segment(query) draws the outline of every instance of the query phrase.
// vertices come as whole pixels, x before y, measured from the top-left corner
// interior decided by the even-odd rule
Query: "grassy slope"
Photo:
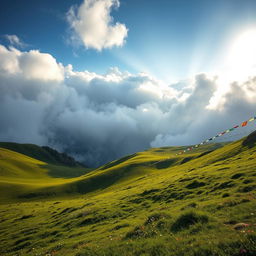
[[[256,214],[255,199],[256,177],[255,169],[256,165],[255,153],[256,149],[255,142],[247,146],[242,146],[242,140],[212,151],[217,145],[208,145],[192,152],[178,156],[174,155],[182,148],[166,148],[154,149],[136,154],[108,164],[83,176],[70,179],[54,179],[45,174],[45,169],[41,168],[40,175],[44,175],[39,186],[22,191],[22,195],[32,195],[26,198],[18,199],[12,196],[13,203],[9,204],[5,203],[0,207],[0,215],[2,222],[0,229],[1,255],[44,255],[48,253],[52,255],[174,255],[256,255],[256,238],[255,234]],[[20,189],[11,184],[7,191],[2,191],[6,197],[12,191],[16,189],[17,193]],[[234,229],[235,224],[242,222],[250,225],[240,230]],[[40,164],[28,161],[29,165],[36,165],[39,169]]]
[[[49,164],[24,155],[4,148],[0,148],[0,201],[4,202],[8,202],[15,201],[24,195],[26,195],[29,193],[43,189],[46,190],[50,187],[54,187],[58,185],[64,184],[67,182],[67,178],[71,178],[69,181],[72,181],[72,176],[73,177],[80,176],[89,171],[85,168],[77,167],[71,167]]]
[[[80,167],[84,167],[83,165],[77,162],[73,159],[71,157],[71,160],[67,161],[68,160],[64,158],[65,155],[68,159],[68,156],[62,153],[60,153],[55,150],[48,147],[42,147],[32,144],[24,144],[8,142],[0,142],[0,147],[8,149],[25,155],[50,164],[59,165],[67,165],[72,167],[76,166]]]

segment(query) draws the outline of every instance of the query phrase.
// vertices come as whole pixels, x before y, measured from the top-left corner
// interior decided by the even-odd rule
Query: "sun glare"
[[[229,41],[222,54],[224,58],[221,58],[222,62],[220,64],[218,74],[218,78],[217,82],[219,86],[213,97],[211,98],[210,103],[206,108],[213,109],[221,106],[220,102],[222,95],[226,93],[229,89],[231,84],[235,81],[239,83],[243,83],[250,77],[255,76],[256,66],[256,27],[244,30],[237,34]]]
[[[229,75],[234,79],[235,78],[241,80],[247,79],[252,73],[255,70],[256,66],[256,28],[252,29],[251,29],[244,31],[236,37],[235,38],[231,44],[228,55],[227,60],[227,67]]]

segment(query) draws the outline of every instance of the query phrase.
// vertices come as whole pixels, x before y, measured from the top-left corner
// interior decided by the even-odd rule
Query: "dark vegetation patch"
[[[23,235],[28,235],[32,234],[37,233],[37,229],[35,228],[31,228],[23,230],[19,233]]]
[[[23,199],[30,199],[38,197],[49,197],[54,196],[57,194],[54,192],[38,192],[36,193],[30,193],[19,195],[18,198]]]
[[[146,190],[143,192],[139,194],[132,196],[132,198],[128,200],[130,201],[128,202],[139,204],[140,204],[146,201],[144,200],[149,200],[155,203],[158,202],[163,202],[170,203],[174,201],[175,200],[181,200],[185,198],[190,195],[190,197],[194,197],[190,194],[193,194],[193,191],[189,190],[181,190],[177,188],[172,184],[164,188],[160,189],[156,189]],[[192,183],[191,188],[194,186],[203,186],[206,184],[202,182],[200,183]],[[193,180],[192,179],[188,178],[190,179],[184,179],[184,181],[189,180]]]
[[[146,190],[142,193],[139,195],[143,196],[157,192],[161,191],[159,190],[161,189],[152,189],[150,190]]]
[[[245,186],[238,189],[238,192],[246,193],[249,192],[256,190],[256,185],[248,185],[250,186]]]
[[[129,200],[129,202],[139,204],[145,201],[146,200],[150,200],[154,202],[158,202],[163,201],[169,203],[173,201],[174,200],[181,200],[193,193],[190,191],[179,191],[172,189],[164,188],[166,189],[159,190],[159,192],[154,192],[152,191],[143,196],[140,194],[136,196],[135,197],[135,198]]]
[[[231,179],[237,179],[245,175],[243,174],[245,173],[237,173],[233,175],[232,174]]]
[[[28,219],[36,216],[32,215],[25,215],[17,219],[16,220],[18,221]]]
[[[242,143],[243,146],[246,146],[250,148],[254,146],[256,143],[256,131],[253,132],[249,135],[244,140]]]
[[[195,178],[190,177],[192,178],[184,178],[179,180],[179,182],[184,182],[193,180]]]
[[[31,239],[31,237],[26,237],[15,241],[14,244],[14,246],[16,246],[22,243]]]
[[[231,195],[228,193],[224,193],[222,196],[222,198],[229,197]]]
[[[124,216],[127,216],[127,214],[123,212],[119,211],[115,211],[114,213],[110,213],[102,215],[97,215],[90,217],[88,217],[83,220],[79,223],[78,222],[78,226],[83,226],[90,225],[102,222],[108,220],[114,220],[112,219],[120,218]]]
[[[115,226],[111,231],[114,230],[119,230],[123,228],[128,227],[131,225],[127,223],[125,224],[123,224]]]
[[[82,221],[77,225],[79,226],[84,226],[98,223],[103,221],[107,219],[107,217],[103,215],[97,215],[99,216],[91,217],[87,218]]]
[[[43,239],[51,236],[55,236],[59,234],[59,232],[55,230],[55,231],[50,232],[50,231],[45,232],[39,235],[39,237]]]
[[[211,151],[207,151],[202,153],[198,156],[195,158],[199,158],[204,156],[214,151],[215,150],[209,150]]]
[[[187,229],[191,226],[196,224],[199,223],[203,224],[208,223],[209,219],[207,215],[203,214],[199,214],[195,212],[190,212],[180,215],[176,220],[171,227],[171,231],[176,232],[183,231],[181,230]]]
[[[200,182],[196,180],[194,180],[194,181],[186,186],[186,188],[191,189],[193,189],[201,187],[206,185],[206,183],[204,182]]]
[[[171,166],[176,162],[177,162],[177,159],[167,159],[169,160],[165,160],[161,161],[155,165],[157,169],[165,169]]]
[[[225,167],[218,169],[219,171],[226,170],[230,169],[230,167]]]
[[[253,182],[255,181],[250,179],[246,179],[242,182],[245,184],[248,184]]]
[[[217,185],[213,188],[211,192],[222,189],[230,188],[235,186],[235,183],[232,183],[232,181],[226,181],[228,182],[224,182],[218,185],[216,184]]]
[[[23,243],[22,243],[16,246],[11,250],[10,249],[10,253],[12,251],[17,251],[25,248],[30,246],[31,244],[32,243],[28,241]]]
[[[189,161],[190,161],[196,157],[187,157],[183,159],[180,164],[183,164],[188,162]]]
[[[70,238],[81,236],[87,233],[84,231],[81,232],[69,235],[69,239]]]
[[[59,215],[61,215],[73,212],[79,209],[79,208],[72,207],[68,207],[68,208],[63,209],[60,213],[56,214],[56,216]]]

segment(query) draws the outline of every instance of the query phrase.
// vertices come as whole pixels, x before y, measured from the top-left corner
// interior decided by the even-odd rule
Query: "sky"
[[[256,1],[252,0],[185,0],[90,0],[56,1],[1,0],[0,19],[0,140],[48,145],[65,152],[92,166],[97,166],[125,155],[151,147],[178,145],[185,145],[196,143],[236,123],[255,115],[256,97]]]

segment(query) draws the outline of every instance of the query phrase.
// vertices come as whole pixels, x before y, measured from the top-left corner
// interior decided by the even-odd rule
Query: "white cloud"
[[[18,50],[10,50],[5,47],[6,46],[0,45],[0,57],[1,55],[0,68],[1,74],[7,73],[8,74],[17,73],[19,70],[19,66],[18,57],[20,53]]]
[[[195,76],[194,80],[183,81],[175,85],[167,86],[156,79],[146,74],[132,74],[113,68],[104,76],[86,71],[80,72],[74,71],[71,65],[64,67],[51,55],[34,50],[27,52],[19,51],[13,48],[8,49],[0,44],[0,141],[28,142],[43,145],[48,145],[67,152],[90,165],[95,166],[131,153],[143,150],[151,146],[166,146],[197,143],[249,117],[255,113],[256,103],[256,76],[243,83],[234,82],[230,85],[228,91],[216,100],[214,108],[207,108],[219,86],[218,80],[203,74]]]
[[[8,35],[8,34],[4,36],[12,46],[19,47],[23,48],[25,45],[20,39],[17,35]]]
[[[47,81],[62,81],[64,78],[64,70],[62,64],[58,64],[54,58],[49,54],[45,53],[42,53],[37,50],[32,50],[28,52],[24,52],[18,57],[20,67],[23,74],[26,79],[35,79]]]
[[[73,7],[72,6],[67,15],[68,21],[74,33],[75,37],[73,37],[74,40],[78,37],[87,48],[93,48],[100,51],[104,48],[110,48],[114,46],[123,46],[128,33],[128,30],[124,24],[114,23],[113,18],[109,15],[113,7],[118,8],[120,4],[118,0],[86,0],[77,8]]]

